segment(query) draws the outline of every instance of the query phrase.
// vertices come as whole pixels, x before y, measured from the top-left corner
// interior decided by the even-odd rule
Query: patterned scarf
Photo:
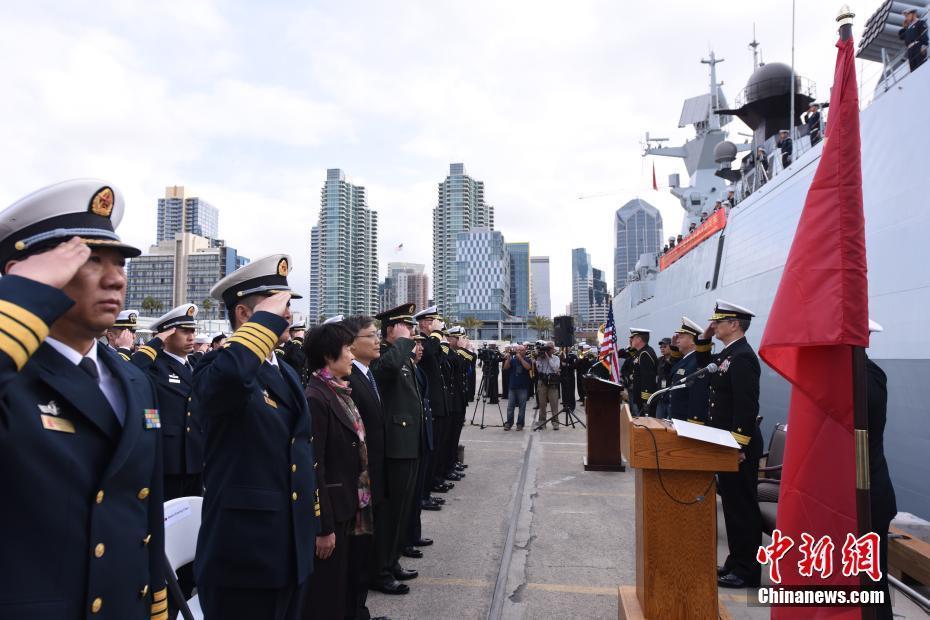
[[[357,512],[354,527],[350,534],[355,535],[371,534],[373,530],[373,519],[371,503],[371,485],[368,470],[368,456],[364,423],[351,396],[351,388],[343,382],[334,377],[330,371],[325,367],[312,373],[326,384],[336,396],[346,415],[352,422],[356,433],[359,439],[358,446],[360,465],[360,473],[357,485],[359,508]]]

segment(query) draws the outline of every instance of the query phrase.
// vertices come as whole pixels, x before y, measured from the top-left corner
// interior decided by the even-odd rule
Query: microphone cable
[[[664,493],[674,502],[681,505],[695,505],[704,501],[707,495],[710,491],[715,481],[715,475],[712,475],[710,481],[707,486],[701,494],[696,496],[693,500],[681,500],[672,495],[665,485],[662,475],[657,444],[653,429],[646,425],[638,424],[634,422],[632,426],[646,429],[648,431],[653,443],[656,461],[656,468],[660,485]]]

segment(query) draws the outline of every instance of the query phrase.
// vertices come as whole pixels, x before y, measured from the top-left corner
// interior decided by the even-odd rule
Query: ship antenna
[[[789,135],[793,140],[795,137],[795,99],[796,95],[795,56],[795,9],[796,1],[792,0],[792,19],[791,42],[791,71],[790,94],[790,110],[788,122]]]
[[[759,64],[759,57],[758,48],[760,44],[756,39],[755,24],[753,22],[753,40],[747,45],[752,49],[753,59],[753,69],[754,71],[758,68]]]
[[[712,108],[709,113],[708,123],[711,130],[720,129],[719,118],[716,112],[718,108],[718,85],[716,77],[716,64],[724,61],[724,58],[717,59],[712,49],[708,59],[701,59],[701,64],[708,64],[710,67],[710,95]]]

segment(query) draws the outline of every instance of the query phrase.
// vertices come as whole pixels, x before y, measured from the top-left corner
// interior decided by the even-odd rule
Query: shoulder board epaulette
[[[441,332],[437,331],[434,331],[430,333],[429,337],[434,338],[438,340],[441,340],[442,336]]]
[[[441,344],[441,348],[443,352],[443,353],[448,354],[449,352],[449,346],[445,344]]]
[[[472,354],[468,351],[464,349],[457,349],[456,351],[460,356],[469,361],[471,361],[475,358],[473,354]]]

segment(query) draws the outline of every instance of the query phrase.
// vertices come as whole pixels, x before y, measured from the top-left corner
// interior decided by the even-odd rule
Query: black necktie
[[[78,366],[97,382],[99,385],[100,377],[98,367],[92,359],[88,357],[83,357]]]
[[[380,396],[375,379],[372,372],[369,368],[366,372],[366,375],[371,384],[371,385],[376,396],[380,404]]]

